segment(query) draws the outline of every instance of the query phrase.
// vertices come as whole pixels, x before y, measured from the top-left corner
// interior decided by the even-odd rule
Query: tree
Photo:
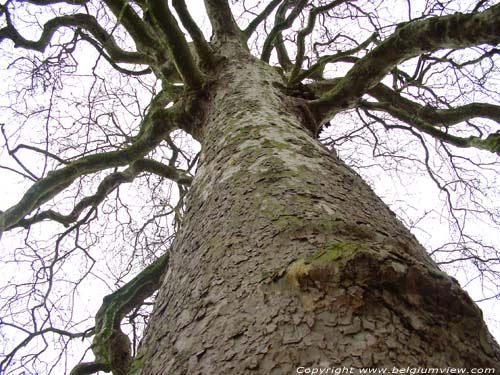
[[[4,19],[0,41],[22,49],[22,58],[9,49],[17,73],[30,76],[30,86],[17,90],[18,102],[9,109],[25,119],[17,129],[2,127],[6,149],[17,165],[4,167],[32,182],[20,200],[0,214],[0,230],[29,234],[48,223],[66,227],[49,243],[24,241],[27,251],[13,256],[31,260],[34,277],[6,299],[11,320],[0,321],[7,328],[22,331],[27,337],[5,356],[4,367],[17,366],[15,357],[35,339],[57,334],[63,340],[91,337],[94,358],[75,365],[70,374],[77,375],[106,371],[116,374],[199,373],[288,373],[300,366],[407,367],[486,367],[500,370],[500,348],[489,333],[480,310],[454,279],[444,273],[410,232],[355,171],[336,155],[335,146],[363,131],[370,132],[377,144],[397,132],[407,132],[427,152],[421,162],[449,200],[450,216],[460,230],[460,244],[470,251],[473,238],[461,229],[461,212],[474,212],[453,204],[452,193],[458,183],[473,191],[473,183],[438,174],[433,168],[428,147],[431,140],[461,178],[473,167],[494,169],[494,163],[482,161],[500,154],[500,109],[494,87],[500,40],[500,5],[481,0],[465,6],[455,1],[398,4],[407,14],[389,10],[396,2],[274,0],[231,4],[223,0],[204,1],[212,35],[206,38],[185,1],[107,0],[101,1],[31,0],[5,3],[0,10]],[[118,220],[110,235],[125,241],[107,245],[114,250],[132,241],[132,253],[116,276],[119,289],[105,297],[91,329],[75,333],[76,322],[57,329],[60,310],[49,297],[57,281],[80,287],[96,262],[89,249],[108,228],[101,218]],[[66,90],[67,80],[78,71],[82,42],[89,43],[114,71],[115,83],[94,63],[86,99]],[[121,325],[126,315],[133,326],[143,315],[144,302],[158,290],[155,306],[137,354]],[[119,190],[137,178],[152,201],[144,209],[149,217],[140,228],[133,223],[141,214]],[[332,135],[344,113],[357,115],[360,126],[339,137]],[[80,259],[82,267],[75,282],[63,276],[62,265],[70,258]],[[23,309],[32,319],[33,330],[23,328],[16,303],[21,299],[36,301]],[[202,143],[200,157],[182,148],[182,133]],[[33,110],[25,94],[48,92],[49,96]],[[457,147],[483,150],[477,160],[458,155]],[[26,124],[45,118],[42,141]],[[27,150],[35,154],[42,166],[37,170],[22,157]],[[37,365],[38,351],[22,357],[19,366]],[[131,279],[139,255],[152,263]],[[498,262],[475,256],[474,261],[490,265],[490,275],[498,273]],[[176,183],[178,194],[163,185],[165,178]],[[494,215],[476,200],[476,212]],[[27,127],[32,143],[22,143]],[[178,195],[178,203],[166,199]]]

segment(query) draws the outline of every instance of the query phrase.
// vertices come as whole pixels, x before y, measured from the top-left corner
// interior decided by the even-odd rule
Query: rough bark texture
[[[171,266],[163,282],[148,332],[131,372],[135,374],[282,374],[294,372],[297,366],[360,366],[491,367],[500,370],[500,351],[484,325],[480,311],[454,280],[440,271],[416,240],[359,176],[309,134],[304,125],[307,118],[297,101],[286,96],[280,89],[280,76],[274,69],[239,50],[226,49],[226,61],[220,65],[211,93],[203,138],[203,152],[190,194],[184,226],[171,253]]]

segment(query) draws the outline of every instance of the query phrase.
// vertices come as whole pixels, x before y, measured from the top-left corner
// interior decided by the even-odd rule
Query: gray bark
[[[172,249],[170,268],[164,279],[144,342],[131,370],[133,374],[276,374],[295,373],[296,366],[451,367],[492,367],[500,371],[500,351],[484,324],[481,312],[455,280],[441,272],[414,237],[359,176],[317,141],[307,130],[308,114],[301,109],[300,101],[286,96],[281,89],[281,78],[274,69],[226,43],[226,61],[220,65],[215,82],[211,88],[207,115],[202,137],[203,149],[199,167],[191,189],[184,225]]]

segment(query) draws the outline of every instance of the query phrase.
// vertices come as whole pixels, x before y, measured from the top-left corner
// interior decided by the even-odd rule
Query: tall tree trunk
[[[279,72],[242,51],[230,51],[219,68],[216,82],[211,89],[202,141],[203,149],[199,167],[191,190],[184,225],[172,252],[170,268],[164,279],[146,337],[131,372],[135,374],[288,374],[299,366],[360,366],[493,367],[500,371],[500,351],[484,325],[481,312],[455,280],[442,273],[417,241],[359,176],[317,141],[304,126],[308,116],[300,108],[300,102],[284,95]]]

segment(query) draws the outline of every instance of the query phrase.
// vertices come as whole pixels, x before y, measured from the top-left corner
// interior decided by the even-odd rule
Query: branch
[[[41,149],[35,146],[27,145],[23,144],[19,144],[13,149],[8,152],[12,154],[17,152],[18,150],[23,149],[27,149],[46,156],[51,158],[57,161],[62,164],[68,164],[68,161],[62,159],[58,156],[46,150]]]
[[[495,55],[500,55],[500,50],[496,48],[492,48],[491,50],[485,52],[480,56],[471,60],[460,63],[455,62],[453,59],[433,56],[426,56],[424,60],[430,61],[434,61],[439,62],[448,63],[453,66],[460,69],[468,65],[471,65],[479,63],[486,58],[490,58]]]
[[[11,151],[9,144],[9,140],[5,130],[5,124],[1,123],[3,124],[0,124],[0,130],[4,139],[5,145],[6,148],[8,153],[21,168],[23,171],[24,169],[25,174],[21,173],[19,174],[24,175],[26,175],[30,180],[35,181],[35,182],[39,180],[39,177],[34,174],[29,168],[25,166],[23,162],[17,157],[15,149]]]
[[[151,33],[148,26],[138,15],[130,5],[128,0],[103,0],[111,10],[117,19],[118,23],[121,23],[136,43],[139,50],[151,50],[158,51],[159,47],[161,50],[161,45],[159,45],[158,39]]]
[[[277,56],[279,65],[280,65],[285,72],[288,72],[293,66],[293,64],[288,54],[284,40],[282,34],[280,33],[277,37],[274,46],[276,49]]]
[[[205,5],[212,28],[214,40],[220,40],[226,38],[232,38],[241,39],[245,43],[244,37],[235,20],[227,0],[205,0]]]
[[[173,0],[172,3],[184,27],[188,32],[192,39],[197,54],[202,64],[203,63],[209,63],[211,59],[212,53],[211,48],[205,39],[203,34],[196,23],[191,16],[187,8],[186,4],[184,0]]]
[[[245,36],[246,40],[248,40],[256,29],[273,11],[283,0],[272,0],[266,7],[263,11],[252,20],[243,32],[244,36]]]
[[[83,5],[87,4],[90,0],[23,0],[20,2],[25,2],[36,5],[42,6],[63,3],[71,5]]]
[[[4,368],[4,366],[8,366],[17,352],[22,348],[27,346],[32,340],[39,336],[43,336],[49,333],[57,334],[61,336],[65,336],[70,339],[81,338],[85,338],[87,335],[87,331],[83,332],[74,333],[61,329],[52,327],[48,327],[41,330],[40,331],[30,332],[24,329],[21,330],[29,335],[14,348],[8,353],[4,354],[4,359],[0,363],[0,369]],[[15,325],[5,322],[0,318],[0,325],[4,325],[13,327],[19,329],[19,327]]]
[[[291,84],[296,84],[307,78],[323,79],[323,72],[327,64],[337,62],[348,62],[353,63],[357,62],[359,58],[352,56],[357,53],[363,49],[368,47],[369,44],[376,41],[378,34],[374,33],[366,40],[356,47],[342,52],[339,52],[333,55],[323,56],[319,58],[320,59],[307,70],[303,70],[294,77],[293,76],[290,78]]]
[[[105,51],[97,41],[92,38],[81,31],[76,31],[83,41],[84,40],[93,46],[99,53],[114,69],[123,74],[126,75],[136,76],[148,74],[152,72],[152,69],[149,67],[140,71],[134,71],[127,69],[123,68],[116,63],[120,61],[119,60],[118,55],[115,54],[111,56],[105,53]]]
[[[399,63],[422,53],[448,48],[462,48],[482,44],[497,45],[500,41],[500,4],[497,4],[482,12],[467,14],[458,13],[451,15],[408,23],[396,29],[394,33],[372,51],[358,61],[330,92],[321,98],[310,102],[310,107],[320,120],[329,119],[340,111],[350,107],[365,93],[376,85]]]
[[[141,64],[147,64],[153,62],[146,55],[141,53],[124,51],[117,45],[113,37],[103,28],[102,28],[94,17],[86,14],[76,14],[56,17],[48,21],[44,24],[42,33],[39,39],[35,41],[26,39],[21,35],[10,21],[7,22],[7,26],[0,30],[0,43],[5,39],[9,39],[13,41],[16,47],[20,47],[33,50],[40,52],[44,52],[46,48],[50,43],[52,36],[59,28],[66,27],[76,27],[84,29],[88,31],[101,43],[103,47],[113,59],[117,62]]]
[[[343,78],[333,78],[331,79],[327,79],[314,81],[310,83],[305,84],[304,86],[306,87],[314,93],[315,97],[319,97],[324,96],[327,94],[336,87],[342,79]]]
[[[178,169],[171,165],[166,165],[160,162],[150,159],[142,159],[135,162],[135,166],[140,170],[156,174],[157,175],[171,180],[181,185],[188,186],[192,183],[192,178],[186,171]]]
[[[295,20],[300,14],[304,8],[307,4],[308,0],[299,0],[293,9],[285,20],[285,14],[287,9],[289,9],[291,5],[289,1],[285,1],[279,8],[276,14],[276,20],[275,25],[267,37],[264,43],[261,55],[261,59],[265,62],[269,62],[270,56],[273,48],[275,44],[276,40],[281,34],[283,30],[290,28]]]
[[[422,119],[418,114],[415,114],[393,106],[388,103],[374,103],[365,101],[361,101],[360,107],[369,110],[375,110],[387,112],[396,118],[421,131],[432,136],[437,139],[461,148],[466,148],[473,147],[489,151],[500,155],[500,133],[495,133],[491,134],[485,139],[481,139],[480,137],[472,136],[466,138],[453,135],[443,131]]]
[[[392,107],[398,108],[408,113],[412,113],[419,117],[423,120],[435,126],[449,126],[478,117],[489,119],[500,123],[500,106],[484,103],[472,103],[459,107],[448,109],[437,109],[430,106],[424,106],[402,96],[385,85],[380,83],[368,91],[368,94],[377,99],[380,105],[384,105],[388,104]]]
[[[186,172],[153,160],[149,159],[140,159],[135,162],[129,167],[123,171],[113,173],[105,177],[100,183],[95,194],[84,198],[78,202],[70,213],[66,215],[60,213],[52,210],[48,210],[41,212],[30,218],[22,219],[15,225],[26,229],[34,224],[48,219],[59,223],[67,227],[72,223],[76,221],[84,210],[89,207],[96,207],[105,200],[105,198],[119,186],[124,183],[131,183],[141,172],[150,172],[178,183],[186,186],[190,185],[192,178]]]
[[[130,341],[120,328],[122,319],[135,308],[141,305],[143,301],[150,297],[158,290],[162,278],[169,265],[169,251],[155,261],[122,287],[113,293],[104,297],[102,305],[96,315],[95,335],[93,340],[92,349],[95,355],[95,361],[90,363],[82,363],[78,365],[71,371],[69,375],[79,375],[90,374],[101,370],[107,372],[112,371],[122,375],[128,372],[132,358],[130,352]]]
[[[183,33],[179,27],[166,2],[150,0],[148,2],[150,13],[166,40],[171,59],[185,84],[190,87],[196,89],[201,87],[204,81],[204,77],[202,73],[199,69],[191,52],[189,46]]]
[[[46,177],[39,180],[32,185],[17,204],[0,214],[0,233],[14,226],[29,213],[38,208],[44,203],[53,198],[71,184],[76,178],[110,168],[129,164],[142,158],[150,151],[157,146],[168,132],[175,128],[171,118],[176,115],[173,107],[168,110],[152,106],[149,113],[143,121],[142,129],[133,143],[127,149],[85,156],[69,163],[62,168],[48,173]]]
[[[81,363],[77,365],[71,370],[70,375],[88,375],[96,373],[100,371],[106,372],[110,372],[111,370],[109,366],[103,363],[94,362],[91,362],[87,363]]]
[[[0,164],[0,169],[4,169],[19,175],[24,178],[32,181],[36,183],[37,179],[30,175],[25,173],[23,173],[13,168],[7,166],[1,165]]]
[[[315,7],[310,11],[306,27],[298,32],[297,41],[297,51],[296,55],[295,64],[292,70],[290,77],[293,80],[301,71],[305,53],[305,38],[313,31],[316,21],[317,16],[322,13],[326,12],[344,3],[351,1],[352,0],[337,0],[327,4],[319,7]]]

